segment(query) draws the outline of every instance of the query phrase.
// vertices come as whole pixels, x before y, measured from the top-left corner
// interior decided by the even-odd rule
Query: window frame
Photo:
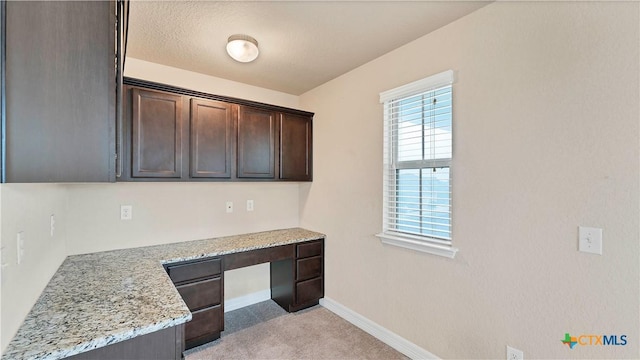
[[[453,135],[453,90],[454,74],[452,70],[448,70],[417,81],[380,93],[380,101],[383,105],[384,110],[384,145],[385,149],[383,157],[384,171],[383,177],[384,181],[383,196],[384,200],[383,207],[383,231],[376,235],[383,243],[450,258],[454,258],[458,249],[452,246],[453,236],[448,240],[428,235],[413,234],[397,231],[397,228],[389,229],[389,219],[393,213],[397,213],[397,207],[390,208],[391,186],[388,178],[392,172],[409,167],[421,171],[428,169],[449,168],[449,190],[450,228],[452,228],[452,199],[451,168],[453,160],[453,151],[450,158],[445,159],[397,160],[398,144],[397,138],[391,140],[391,136],[397,136],[397,122],[390,118],[390,105],[395,101],[446,87],[451,87],[451,115],[452,137]],[[394,184],[393,189],[397,189]]]

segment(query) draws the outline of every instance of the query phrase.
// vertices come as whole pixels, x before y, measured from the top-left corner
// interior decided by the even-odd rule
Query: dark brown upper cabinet
[[[240,178],[256,178],[275,179],[275,152],[276,130],[276,116],[274,112],[266,110],[245,106],[240,106],[239,110],[238,125],[238,172],[237,176]]]
[[[121,181],[312,181],[312,123],[313,113],[240,99],[219,96],[131,78],[124,78],[124,99],[123,150],[120,155],[123,163]]]
[[[190,176],[196,178],[223,178],[230,179],[232,175],[234,150],[235,146],[235,123],[234,106],[225,102],[197,99],[191,99],[190,125],[191,131],[191,153]]]
[[[182,174],[182,129],[183,125],[182,106],[182,96],[155,91],[139,89],[132,89],[133,100],[132,109],[132,177],[180,178]]]
[[[279,116],[279,142],[280,168],[279,178],[283,180],[308,181],[312,180],[312,117],[282,113]]]
[[[116,17],[114,1],[46,1],[38,2],[2,1],[1,26],[4,76],[3,100],[6,112],[2,117],[6,142],[2,160],[3,182],[115,182],[116,70]]]

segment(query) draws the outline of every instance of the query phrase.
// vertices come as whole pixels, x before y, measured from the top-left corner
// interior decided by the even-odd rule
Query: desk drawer
[[[167,266],[167,270],[170,277],[174,283],[178,283],[203,278],[215,276],[221,274],[222,267],[220,258],[214,258],[216,259],[211,259],[188,263]]]
[[[181,296],[191,311],[200,309],[206,307],[221,304],[222,284],[221,278],[217,277],[212,279],[190,283],[185,285],[177,286],[176,287]]]
[[[303,243],[297,245],[297,258],[304,258],[308,257],[321,255],[322,253],[323,241],[313,241],[315,242]]]
[[[312,301],[316,301],[323,297],[323,279],[324,278],[320,277],[309,280],[300,282],[296,284],[296,303],[300,305]]]
[[[320,256],[316,256],[310,258],[300,259],[296,261],[296,280],[299,281],[310,279],[314,277],[322,276],[322,262],[323,258]]]
[[[222,307],[219,305],[207,308],[198,311],[192,312],[192,320],[185,325],[185,341],[198,338],[209,334],[221,332],[222,328]]]

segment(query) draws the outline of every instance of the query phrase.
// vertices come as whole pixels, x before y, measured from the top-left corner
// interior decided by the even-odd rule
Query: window
[[[386,243],[453,258],[457,250],[452,247],[451,226],[451,174],[450,169],[452,161],[452,92],[453,72],[450,70],[380,94],[380,100],[384,105],[384,177],[383,232],[378,236]]]

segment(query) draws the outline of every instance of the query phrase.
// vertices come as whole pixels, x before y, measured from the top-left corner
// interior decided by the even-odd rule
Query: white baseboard
[[[437,356],[409,341],[368,319],[339,303],[329,298],[320,299],[320,305],[331,311],[366,332],[395,349],[411,359],[440,359]]]
[[[242,296],[226,300],[225,299],[224,306],[224,313],[231,311],[254,304],[271,299],[271,294],[270,289],[260,291],[256,292]]]

